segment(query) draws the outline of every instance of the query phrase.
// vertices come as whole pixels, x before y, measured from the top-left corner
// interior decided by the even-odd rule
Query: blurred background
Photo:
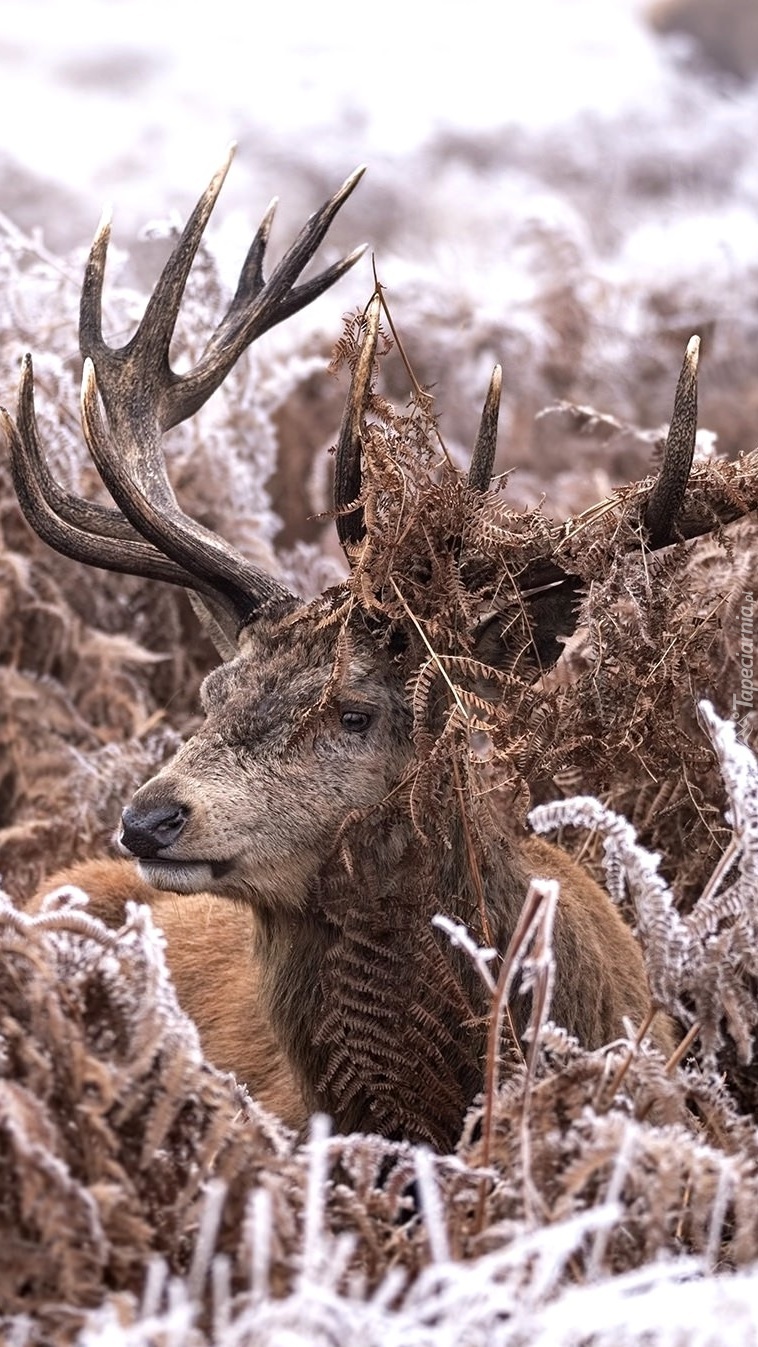
[[[377,10],[344,2],[261,6],[221,0],[211,6],[160,0],[3,0],[0,45],[0,205],[6,224],[71,264],[71,309],[60,321],[74,323],[80,258],[106,200],[116,205],[115,242],[129,254],[127,278],[146,291],[156,274],[155,245],[137,243],[142,227],[157,217],[183,218],[232,139],[240,148],[209,234],[222,277],[231,286],[252,230],[273,194],[281,195],[274,252],[357,162],[370,171],[333,229],[325,257],[368,240],[419,379],[435,386],[444,435],[462,455],[470,444],[492,363],[505,363],[505,393],[499,467],[521,466],[512,488],[516,504],[547,494],[554,510],[582,505],[608,483],[645,471],[647,446],[633,434],[601,428],[602,447],[577,440],[564,416],[534,417],[556,398],[591,404],[633,426],[656,428],[666,421],[685,340],[697,330],[705,343],[701,420],[730,455],[758,442],[758,160],[755,129],[758,124],[758,5],[755,0],[545,0],[420,4],[388,0]],[[335,437],[340,399],[307,375],[281,434],[310,459]],[[366,302],[372,286],[370,257],[299,322],[298,337],[326,360],[344,312]],[[389,394],[403,401],[409,382],[399,362],[387,364]],[[585,457],[582,483],[573,471]]]

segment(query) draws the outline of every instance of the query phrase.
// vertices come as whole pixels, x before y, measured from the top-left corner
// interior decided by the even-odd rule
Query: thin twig
[[[491,946],[495,943],[488,915],[479,860],[474,844],[464,798],[464,789],[460,779],[459,764],[456,756],[453,752],[452,763],[456,791],[460,800],[460,813],[470,871],[477,897],[483,936],[487,944]]]
[[[698,901],[698,907],[701,908],[713,896],[720,886],[722,880],[741,852],[742,847],[737,838],[733,835],[710,876]]]
[[[407,615],[415,627],[428,651],[431,658],[452,693],[456,705],[466,721],[469,719],[467,710],[461,699],[455,686],[444,668],[441,660],[429,641],[418,620],[408,605],[393,576],[390,576],[390,581]]]
[[[666,1063],[665,1070],[666,1074],[672,1074],[684,1057],[693,1043],[701,1032],[702,1026],[701,1020],[696,1020]]]
[[[37,258],[59,274],[65,281],[78,291],[81,283],[66,268],[56,256],[45,247],[43,243],[25,232],[4,212],[0,211],[0,228],[15,245],[22,248]]]
[[[652,1005],[647,1015],[638,1030],[624,1059],[620,1065],[610,1085],[607,1097],[601,1087],[600,1096],[596,1102],[596,1109],[609,1108],[625,1077],[631,1064],[637,1055],[640,1047],[648,1033],[658,1013],[658,1007]]]
[[[420,384],[413,370],[411,363],[395,325],[392,316],[385,294],[385,288],[378,278],[374,254],[372,254],[372,266],[375,288],[375,293],[379,298],[399,354],[410,380],[415,397],[421,403],[434,403],[434,396]],[[453,472],[457,471],[439,429],[434,423],[434,432],[448,465]]]

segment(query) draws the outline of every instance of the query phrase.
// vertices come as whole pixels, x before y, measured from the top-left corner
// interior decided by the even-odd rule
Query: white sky
[[[28,169],[54,178],[73,190],[111,183],[141,150],[143,170],[195,190],[199,164],[214,164],[222,147],[248,126],[261,126],[283,141],[294,140],[318,156],[337,140],[364,159],[378,153],[402,155],[439,126],[492,129],[510,122],[531,125],[564,119],[586,105],[607,112],[639,99],[658,79],[659,57],[652,40],[633,19],[635,0],[443,0],[436,4],[386,0],[374,7],[341,0],[263,5],[235,0],[198,4],[188,0],[3,0],[0,34],[0,146]],[[103,63],[115,58],[130,77],[109,77]]]

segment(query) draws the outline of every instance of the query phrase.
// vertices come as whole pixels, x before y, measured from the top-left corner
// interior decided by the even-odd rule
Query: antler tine
[[[358,166],[329,200],[310,217],[297,238],[277,267],[268,284],[273,288],[276,276],[282,275],[285,282],[284,288],[289,288],[318,248],[336,215],[365,173],[365,166]],[[247,303],[250,298],[256,298],[265,284],[262,269],[265,251],[278,200],[275,196],[261,224],[245,259],[234,300]],[[365,251],[366,245],[362,245],[336,266],[342,275]],[[317,293],[321,293],[321,276],[297,290],[301,293],[310,286],[319,286]],[[323,276],[328,274],[335,268],[330,268]]]
[[[649,546],[654,550],[663,546],[672,538],[674,522],[683,502],[692,464],[697,431],[697,378],[700,344],[700,338],[693,335],[688,344],[676,389],[673,413],[666,441],[661,469],[645,510],[644,521],[648,531]]]
[[[338,190],[308,221],[267,280],[263,276],[263,264],[277,202],[275,198],[262,220],[244,262],[235,294],[229,309],[211,338],[197,366],[173,384],[167,426],[176,424],[197,410],[218,386],[247,346],[269,329],[306,306],[331,286],[354,265],[365,252],[365,244],[298,287],[295,282],[322,242],[334,218],[364,174],[366,167],[359,167],[349,176]]]
[[[80,300],[79,333],[80,350],[85,351],[91,355],[107,350],[102,337],[102,294],[107,254],[111,231],[111,212],[108,206],[103,211],[88,256]]]
[[[362,477],[361,461],[362,445],[362,419],[371,378],[377,347],[381,309],[381,296],[376,293],[367,309],[365,333],[353,374],[342,420],[336,452],[334,483],[334,502],[337,533],[343,550],[360,541],[365,533],[364,511],[362,507],[348,508],[360,497]]]
[[[120,353],[126,359],[133,350],[139,349],[145,363],[154,363],[159,368],[168,370],[168,351],[189,274],[209,218],[227,175],[236,147],[231,145],[224,160],[197,203],[156,285],[136,334]],[[92,245],[85,272],[80,308],[80,348],[83,356],[94,358],[110,351],[102,340],[101,323],[102,292],[108,244],[110,239],[110,217],[105,213]]]
[[[502,367],[497,363],[494,368],[484,405],[467,479],[467,484],[470,489],[483,493],[489,489],[496,451],[498,422],[502,385]]]
[[[133,478],[120,462],[101,411],[96,374],[92,361],[87,359],[84,366],[81,400],[82,424],[89,451],[105,484],[128,519],[132,521],[140,536],[175,563],[175,570],[183,572],[185,586],[213,596],[233,612],[239,625],[248,622],[259,607],[270,602],[289,602],[296,599],[290,590],[250,563],[234,548],[185,514],[176,503],[161,460],[162,475],[148,495],[136,472]]]
[[[27,476],[27,492],[41,497],[57,519],[93,536],[141,542],[144,548],[149,547],[119,510],[84,500],[61,487],[52,476],[40,442],[34,403],[34,382],[32,356],[28,354],[23,358],[18,392],[17,417],[22,456],[18,461],[18,470]]]
[[[12,478],[21,509],[30,525],[45,542],[63,555],[106,569],[153,578],[184,586],[194,583],[193,577],[140,537],[120,512],[79,498],[60,487],[51,474],[41,448],[34,407],[33,371],[31,358],[28,354],[23,360],[18,401],[18,427],[4,408],[0,408],[0,422],[8,440]]]

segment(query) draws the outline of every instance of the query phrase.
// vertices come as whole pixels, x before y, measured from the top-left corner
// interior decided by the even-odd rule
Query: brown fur
[[[580,1018],[571,997],[584,997],[584,1006],[581,1016],[582,1034],[588,1046],[600,1046],[622,1031],[622,1020],[628,1016],[637,1027],[649,1010],[649,990],[639,947],[627,925],[603,889],[563,851],[539,838],[529,838],[521,849],[522,859],[530,875],[558,880],[560,887],[559,915],[563,915],[556,936],[557,975],[552,1010],[556,1022],[569,1025]],[[668,1054],[673,1050],[674,1037],[670,1023],[664,1015],[654,1025],[652,1036],[658,1047]],[[573,959],[581,970],[580,979],[568,976],[568,966]]]
[[[76,886],[89,896],[88,910],[112,929],[122,926],[126,919],[127,902],[149,905],[154,922],[166,935],[166,958],[182,1009],[196,1023],[205,1055],[221,1070],[232,1072],[260,1103],[295,1129],[305,1122],[304,1102],[260,1005],[260,968],[255,946],[255,918],[251,907],[206,893],[182,895],[157,891],[140,878],[129,861],[100,859],[84,862],[54,874],[30,901],[26,910],[38,912],[44,895],[59,887]]]

